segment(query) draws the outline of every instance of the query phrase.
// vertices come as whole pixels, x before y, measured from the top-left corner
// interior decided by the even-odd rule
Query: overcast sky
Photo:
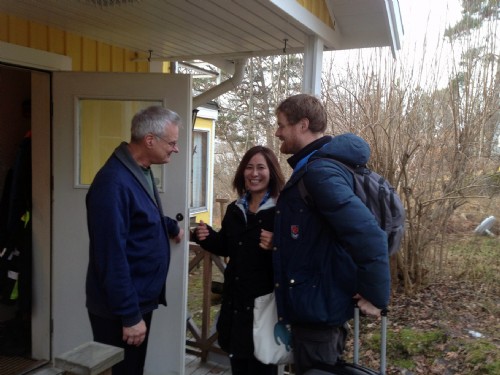
[[[446,85],[452,66],[453,54],[449,43],[442,40],[446,28],[455,24],[461,17],[461,0],[399,0],[404,30],[401,49],[398,53],[398,60],[407,65],[413,63],[415,67],[420,68],[424,71],[423,86],[428,85],[432,87],[437,82],[440,87]],[[459,56],[460,52],[456,51],[455,56]]]
[[[435,46],[447,27],[454,24],[461,16],[461,4],[460,0],[399,0],[404,30],[402,45],[413,49],[421,47],[426,36],[430,46]]]
[[[418,79],[420,86],[435,87],[436,83],[441,87],[447,84],[452,65],[452,50],[448,42],[443,42],[443,35],[446,28],[456,23],[461,18],[461,0],[399,0],[401,14],[404,31],[401,41],[401,49],[396,54],[396,64],[404,65],[404,70]],[[355,63],[361,51],[363,58],[371,59],[374,49],[361,49],[363,50],[336,51],[324,54],[327,61],[332,58],[337,69],[341,71],[349,64]],[[422,75],[413,72],[422,70]],[[390,54],[390,48],[386,47],[387,53]]]

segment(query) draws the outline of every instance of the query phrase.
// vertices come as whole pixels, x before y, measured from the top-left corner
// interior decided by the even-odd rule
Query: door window
[[[134,115],[141,109],[154,105],[162,105],[161,101],[114,100],[103,99],[80,98],[78,102],[76,123],[78,128],[76,132],[78,138],[76,151],[77,169],[77,176],[76,183],[77,187],[88,187],[98,171],[104,164],[118,145],[124,141],[129,142],[131,122]],[[163,190],[161,185],[163,169],[161,165],[151,165],[158,189]]]
[[[192,161],[191,182],[191,193],[190,212],[199,212],[207,209],[207,201],[208,173],[207,175],[208,167],[208,141],[209,131],[193,130],[193,137]]]

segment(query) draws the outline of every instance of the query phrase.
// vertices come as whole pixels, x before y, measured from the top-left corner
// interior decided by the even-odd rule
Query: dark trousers
[[[232,375],[277,375],[277,365],[266,365],[259,361],[254,357],[251,358],[230,358],[231,367],[231,371]]]
[[[145,340],[140,346],[129,345],[122,340],[123,334],[121,320],[116,320],[104,318],[89,313],[89,317],[94,337],[94,341],[122,348],[124,349],[124,360],[113,366],[112,371],[112,375],[142,375],[143,373],[152,316],[152,312],[143,315],[143,320],[145,321],[147,329]]]
[[[329,326],[319,327],[312,327],[296,325],[292,325],[292,344],[294,356],[294,363],[295,375],[302,375],[308,370],[314,368],[315,364],[319,363],[330,364],[335,364],[344,351],[347,335],[347,331],[345,327],[333,327]]]

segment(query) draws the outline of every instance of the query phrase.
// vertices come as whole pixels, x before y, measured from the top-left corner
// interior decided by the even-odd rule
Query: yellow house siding
[[[207,211],[199,213],[198,212],[195,216],[194,214],[195,219],[194,219],[196,223],[199,223],[202,219],[204,223],[210,223],[210,213]]]
[[[0,41],[68,56],[72,58],[72,70],[90,72],[149,72],[148,53],[136,53],[136,52],[113,46],[63,30],[20,18],[0,11]],[[131,61],[139,57],[142,61]]]
[[[295,0],[306,9],[317,17],[327,25],[331,27],[335,27],[334,26],[329,15],[328,8],[324,0]]]
[[[136,54],[130,51],[125,51],[125,57],[123,61],[124,63],[124,71],[127,72],[135,72],[136,70],[136,64],[132,59],[136,57]]]
[[[215,120],[212,118],[197,117],[194,128],[197,130],[205,130],[212,133],[214,132],[215,124]],[[191,215],[191,219],[198,223],[202,220],[206,223],[211,223],[211,213],[210,209],[205,211],[201,211]],[[213,152],[209,152],[208,169],[209,167],[208,173],[212,174],[213,172],[212,168],[213,164]],[[209,136],[209,146],[210,148],[214,147],[213,136]],[[209,189],[214,189],[211,185]],[[211,207],[212,212],[213,211],[214,207]]]
[[[162,71],[165,73],[171,73],[170,68],[170,63],[168,62],[163,62],[162,67]]]
[[[125,66],[124,62],[125,54],[123,50],[123,49],[112,46],[111,47],[111,71],[114,72],[121,72],[125,71]]]
[[[54,53],[64,55],[65,53],[65,43],[66,37],[65,33],[61,30],[58,29],[48,28],[48,51]]]
[[[48,28],[44,25],[33,23],[29,23],[29,43],[32,48],[48,51]]]
[[[8,42],[15,44],[21,45],[22,46],[29,47],[29,22],[15,17],[10,17],[8,21],[9,30],[8,34],[8,38],[9,38]]]
[[[97,41],[85,38],[82,38],[82,50],[84,53],[82,56],[81,67],[83,72],[93,72],[97,71]]]
[[[63,54],[70,56],[72,59],[72,65],[73,71],[82,71],[81,63],[82,59],[82,37],[72,33],[66,33],[65,53]]]
[[[102,72],[108,72],[112,71],[111,66],[111,50],[110,45],[99,42],[97,44],[97,53],[96,57],[97,61],[97,71]]]
[[[8,23],[8,18],[6,14],[0,12],[0,40],[6,41],[8,38],[8,28],[7,21]]]
[[[202,130],[212,130],[213,126],[213,121],[212,119],[198,118],[200,117],[196,118],[195,127],[195,129]]]
[[[138,72],[145,72],[143,73],[149,72],[149,64],[146,59],[146,61],[142,62],[143,61],[139,62],[136,63]],[[146,54],[142,54],[142,56],[141,57],[139,53],[138,56],[138,57],[144,59],[148,57]]]

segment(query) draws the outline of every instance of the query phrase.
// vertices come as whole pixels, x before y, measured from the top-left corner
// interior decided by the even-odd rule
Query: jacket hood
[[[274,207],[275,207],[276,203],[276,199],[272,197],[268,197],[270,198],[258,208],[257,212]],[[245,216],[245,221],[247,221],[245,205],[242,202],[242,196],[235,201],[235,205],[242,211],[244,218]]]
[[[360,137],[351,133],[347,133],[332,137],[331,141],[321,147],[313,157],[328,158],[328,157],[336,159],[343,162],[348,165],[355,167],[360,166],[365,166],[369,160],[371,152],[368,143]]]

